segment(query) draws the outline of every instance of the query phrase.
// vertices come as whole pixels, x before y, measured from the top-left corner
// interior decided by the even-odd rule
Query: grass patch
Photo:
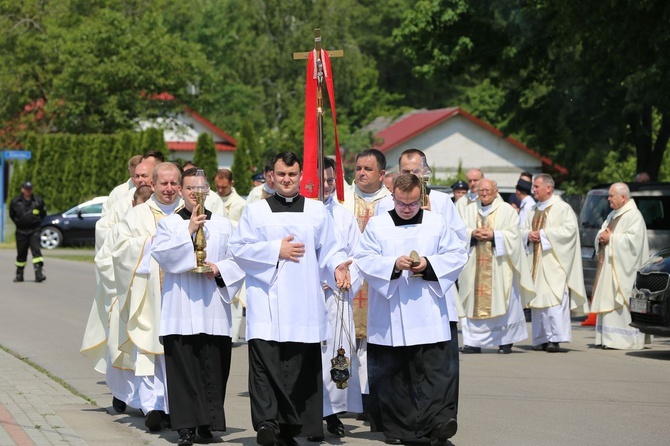
[[[49,258],[56,258],[60,259],[77,261],[81,261],[89,263],[94,263],[95,254],[64,254],[52,253],[46,254],[43,252],[44,257]]]
[[[48,371],[35,363],[26,357],[24,357],[2,345],[0,345],[0,349],[22,361],[36,370],[54,381],[59,384],[74,395],[79,397],[85,400],[90,404],[97,406],[96,402],[85,395],[76,390],[76,389],[60,378],[52,374]],[[35,427],[39,429],[39,425]]]

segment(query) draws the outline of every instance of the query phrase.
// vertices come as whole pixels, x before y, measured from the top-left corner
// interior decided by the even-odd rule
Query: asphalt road
[[[554,354],[530,351],[530,340],[515,346],[513,355],[498,355],[493,348],[480,355],[461,355],[461,386],[458,434],[452,439],[454,445],[665,445],[670,444],[670,338],[658,338],[644,351],[634,352],[593,350],[593,327],[580,327],[578,322],[573,324],[573,343],[562,345],[564,351]],[[52,252],[45,252],[47,282],[34,284],[32,271],[26,270],[27,283],[12,284],[15,252],[0,249],[0,344],[33,362],[95,402],[91,403],[54,405],[53,410],[89,445],[166,445],[176,443],[176,434],[169,431],[153,434],[146,433],[139,412],[116,414],[110,409],[111,397],[104,384],[104,376],[94,372],[88,360],[79,353],[81,338],[90,308],[94,285],[93,264],[51,258]],[[229,430],[219,442],[251,446],[255,444],[255,434],[251,427],[247,389],[246,344],[239,344],[233,350],[233,364],[226,403]],[[326,444],[346,444],[355,445],[382,444],[383,435],[369,432],[369,428],[350,416],[343,420],[350,435],[341,440],[326,436]]]

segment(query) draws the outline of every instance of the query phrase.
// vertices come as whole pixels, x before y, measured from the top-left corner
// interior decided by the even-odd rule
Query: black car
[[[41,224],[40,241],[42,248],[47,249],[52,249],[63,245],[94,244],[95,240],[95,226],[101,215],[103,205],[108,197],[104,196],[95,198],[78,205],[62,213],[49,215],[44,218]]]
[[[670,247],[654,253],[637,272],[635,283],[630,300],[630,308],[632,321],[630,325],[645,333],[663,336],[670,336]]]

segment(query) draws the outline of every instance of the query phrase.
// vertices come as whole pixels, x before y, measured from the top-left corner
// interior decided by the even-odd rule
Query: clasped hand
[[[488,228],[476,228],[472,233],[472,237],[479,241],[492,241],[494,237],[494,232],[492,229]]]
[[[412,266],[413,261],[411,257],[405,255],[401,255],[396,259],[395,264],[395,268],[398,270],[410,270],[414,273],[418,273],[424,271],[427,266],[427,260],[423,257],[419,257],[421,262],[416,266]]]

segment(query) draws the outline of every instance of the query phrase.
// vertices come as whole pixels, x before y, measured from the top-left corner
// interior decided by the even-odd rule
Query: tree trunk
[[[646,172],[651,176],[651,174],[648,170],[651,166],[651,157],[653,148],[651,126],[652,121],[651,114],[651,106],[644,106],[641,111],[632,112],[627,115],[627,118],[633,139],[636,149],[636,153],[637,157],[636,164],[637,173]],[[656,178],[658,175],[658,167],[656,167]]]

